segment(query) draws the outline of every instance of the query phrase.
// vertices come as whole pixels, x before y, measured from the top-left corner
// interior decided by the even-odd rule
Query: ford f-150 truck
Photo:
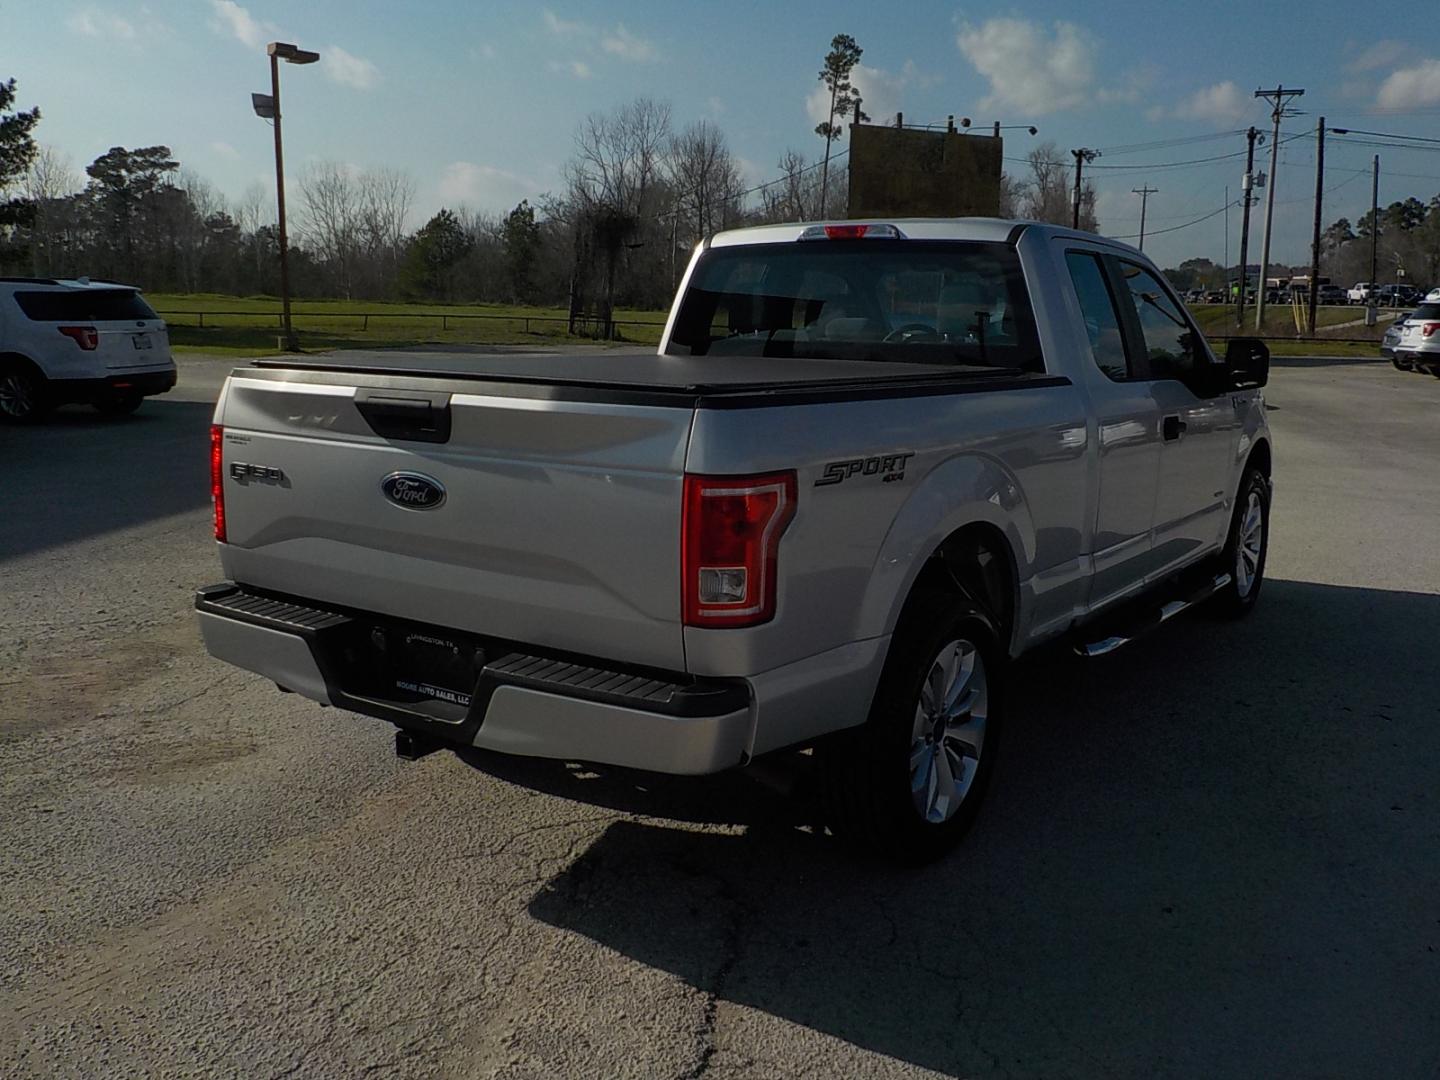
[[[728,769],[777,750],[814,747],[836,828],[907,859],[931,858],[954,844],[973,818],[999,749],[1009,661],[1045,641],[1068,636],[1081,652],[1103,653],[1196,601],[1238,615],[1256,603],[1265,566],[1273,455],[1261,395],[1269,360],[1261,343],[1237,339],[1217,358],[1154,264],[1127,245],[1048,225],[971,218],[772,226],[721,233],[696,250],[654,354],[468,356],[403,354],[263,359],[233,372],[217,400],[211,446],[215,533],[227,582],[200,589],[196,608],[209,652],[313,700],[392,722],[407,757],[448,745],[694,775]]]

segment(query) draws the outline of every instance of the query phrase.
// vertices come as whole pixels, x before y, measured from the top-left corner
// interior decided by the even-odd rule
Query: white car
[[[176,369],[171,353],[166,325],[133,286],[87,279],[17,278],[0,278],[0,422],[23,423],[38,419],[58,405],[75,402],[89,403],[105,414],[132,413],[146,396],[168,392],[176,383]]]
[[[1425,295],[1424,300],[1425,303],[1440,303],[1440,287],[1431,290]]]

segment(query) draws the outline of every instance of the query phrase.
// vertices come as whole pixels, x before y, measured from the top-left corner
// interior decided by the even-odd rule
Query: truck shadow
[[[206,506],[209,502],[207,438],[214,404],[152,397],[132,417],[104,417],[83,406],[64,407],[37,424],[24,427],[0,426],[0,493],[6,508],[0,515],[0,561]]]
[[[1432,1003],[1440,998],[1440,867],[1433,854],[1440,823],[1432,770],[1440,754],[1440,674],[1424,627],[1440,627],[1440,597],[1273,580],[1253,617],[1230,625],[1189,617],[1104,660],[1083,662],[1050,654],[1020,666],[1001,770],[975,831],[948,861],[908,871],[858,856],[804,823],[809,811],[732,777],[656,784],[635,776],[530,763],[506,765],[511,779],[648,817],[617,821],[531,900],[531,915],[707,991],[732,1020],[753,1009],[916,1066],[959,1075],[1423,1075],[1440,1049]],[[665,817],[742,826],[722,833],[666,824]]]

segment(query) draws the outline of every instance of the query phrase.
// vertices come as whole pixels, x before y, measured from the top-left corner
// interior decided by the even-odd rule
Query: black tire
[[[946,854],[961,840],[975,819],[995,766],[1005,710],[1006,657],[994,622],[979,606],[952,593],[918,597],[909,607],[896,631],[866,724],[838,734],[819,747],[830,828],[840,837],[888,859],[911,864],[925,863]],[[917,716],[927,680],[944,647],[967,642],[979,658],[973,667],[981,673],[980,696],[971,701],[979,707],[961,713],[968,718],[956,727],[974,730],[979,713],[979,756],[962,756],[948,735],[934,751],[928,769],[954,777],[952,761],[961,760],[964,788],[957,803],[945,803],[937,820],[926,820],[918,804],[930,794],[912,786],[915,755],[931,754],[930,736],[916,741]],[[946,765],[938,764],[942,754],[948,755]]]
[[[134,413],[140,406],[143,401],[143,395],[133,393],[109,395],[98,399],[92,403],[94,408],[103,415],[118,416]]]
[[[1230,575],[1231,580],[1214,598],[1210,606],[1214,612],[1226,617],[1239,617],[1249,612],[1256,604],[1263,584],[1269,533],[1270,486],[1266,476],[1250,465],[1242,477],[1235,502],[1231,525],[1221,560],[1221,569]],[[1259,515],[1258,551],[1255,542],[1246,542],[1251,535],[1249,526],[1252,507],[1258,506]],[[1250,554],[1240,564],[1242,544]]]
[[[1412,369],[1408,363],[1403,363],[1398,359],[1392,357],[1392,364],[1397,370],[1404,371],[1408,371]]]
[[[36,422],[50,412],[53,406],[46,379],[25,362],[6,362],[0,361],[0,423],[23,424]]]

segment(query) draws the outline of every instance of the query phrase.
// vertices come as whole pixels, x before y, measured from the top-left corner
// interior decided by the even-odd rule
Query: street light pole
[[[278,225],[278,238],[283,330],[286,351],[296,351],[297,345],[292,324],[290,298],[283,156],[282,120],[278,60],[274,43],[269,46],[269,58],[274,116],[273,121],[277,195]]]
[[[258,116],[273,120],[277,195],[277,235],[279,251],[283,333],[286,350],[295,351],[297,347],[291,316],[288,258],[288,242],[286,218],[281,105],[278,61],[282,59],[292,64],[309,64],[318,61],[319,53],[300,49],[290,43],[272,42],[267,45],[271,78],[271,93],[267,101],[265,95],[252,94],[252,105]]]

